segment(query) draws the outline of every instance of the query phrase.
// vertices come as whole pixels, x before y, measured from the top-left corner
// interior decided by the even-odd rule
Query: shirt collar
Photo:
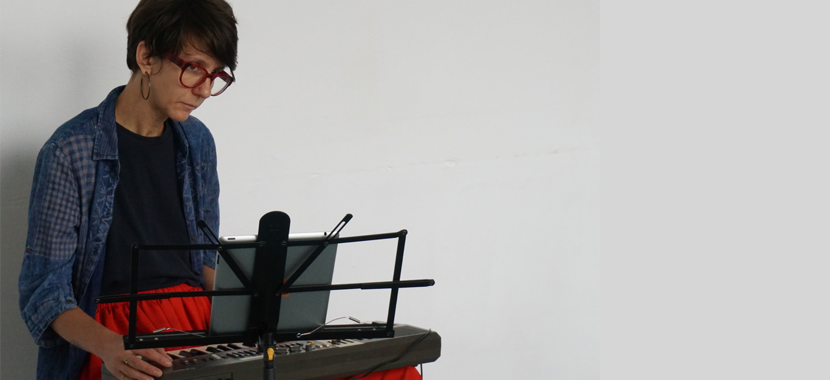
[[[118,97],[126,86],[121,86],[112,90],[103,102],[101,102],[97,108],[98,116],[95,127],[95,138],[92,155],[93,160],[102,160],[107,159],[112,160],[118,158],[118,148],[116,132],[115,109],[115,104]]]

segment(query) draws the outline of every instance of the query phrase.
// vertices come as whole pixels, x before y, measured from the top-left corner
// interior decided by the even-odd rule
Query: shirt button
[[[195,238],[197,237],[193,236],[190,238],[194,241],[197,239]]]
[[[68,304],[72,304],[74,302],[70,299],[66,299],[66,303]]]

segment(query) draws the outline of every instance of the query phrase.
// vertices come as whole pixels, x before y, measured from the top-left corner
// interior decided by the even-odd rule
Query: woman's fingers
[[[139,355],[145,358],[150,361],[157,363],[163,366],[168,367],[172,366],[172,359],[165,352],[163,348],[157,348],[153,349],[132,350],[133,354]]]
[[[159,377],[162,375],[162,371],[158,368],[143,360],[139,357],[133,354],[122,360],[119,370],[128,378],[139,380],[153,380],[153,377]]]

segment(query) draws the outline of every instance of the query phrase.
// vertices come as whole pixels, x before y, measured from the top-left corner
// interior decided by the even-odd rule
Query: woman
[[[124,379],[148,379],[162,374],[160,370],[135,356],[139,355],[164,366],[170,366],[170,359],[162,349],[125,351],[121,334],[126,334],[127,308],[125,304],[95,305],[94,297],[128,292],[129,280],[129,258],[131,242],[162,244],[209,243],[196,226],[196,221],[205,220],[214,231],[218,231],[218,183],[214,140],[206,126],[189,114],[211,96],[219,95],[233,83],[237,52],[237,30],[232,8],[223,0],[141,0],[128,20],[128,66],[133,72],[126,86],[115,88],[99,106],[85,111],[61,126],[45,144],[38,157],[30,202],[27,244],[19,284],[21,313],[39,347],[37,379],[99,379],[101,362],[117,377]],[[142,291],[193,291],[212,288],[215,251],[164,251],[142,255],[141,277]],[[143,333],[166,327],[183,330],[205,329],[209,320],[209,301],[204,296],[181,299],[142,302],[139,326]]]
[[[39,348],[37,379],[101,379],[101,364],[118,378],[149,380],[163,372],[137,356],[169,368],[171,361],[162,349],[124,350],[122,336],[127,333],[128,307],[126,303],[97,305],[93,300],[99,296],[125,293],[129,291],[130,247],[133,243],[171,244],[210,243],[195,224],[203,219],[213,231],[218,231],[219,218],[215,144],[207,127],[189,114],[210,97],[222,94],[234,81],[238,42],[235,16],[229,4],[222,0],[141,0],[128,20],[128,67],[133,71],[127,85],[114,89],[98,107],[86,110],[57,129],[38,154],[30,202],[28,235],[19,285],[21,313]],[[142,253],[139,282],[141,292],[196,291],[213,288],[214,251],[163,251]],[[158,329],[203,330],[208,328],[210,304],[206,296],[139,302],[138,333],[148,333]],[[365,379],[420,379],[420,375],[411,367],[372,374]]]

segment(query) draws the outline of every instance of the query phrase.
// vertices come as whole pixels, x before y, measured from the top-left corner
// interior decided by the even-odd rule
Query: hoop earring
[[[151,82],[149,74],[145,73],[147,75],[148,79],[148,90],[146,98],[144,95],[143,88],[143,76],[142,74],[140,85],[140,91],[141,95],[144,100],[148,100],[150,95],[151,89]]]

